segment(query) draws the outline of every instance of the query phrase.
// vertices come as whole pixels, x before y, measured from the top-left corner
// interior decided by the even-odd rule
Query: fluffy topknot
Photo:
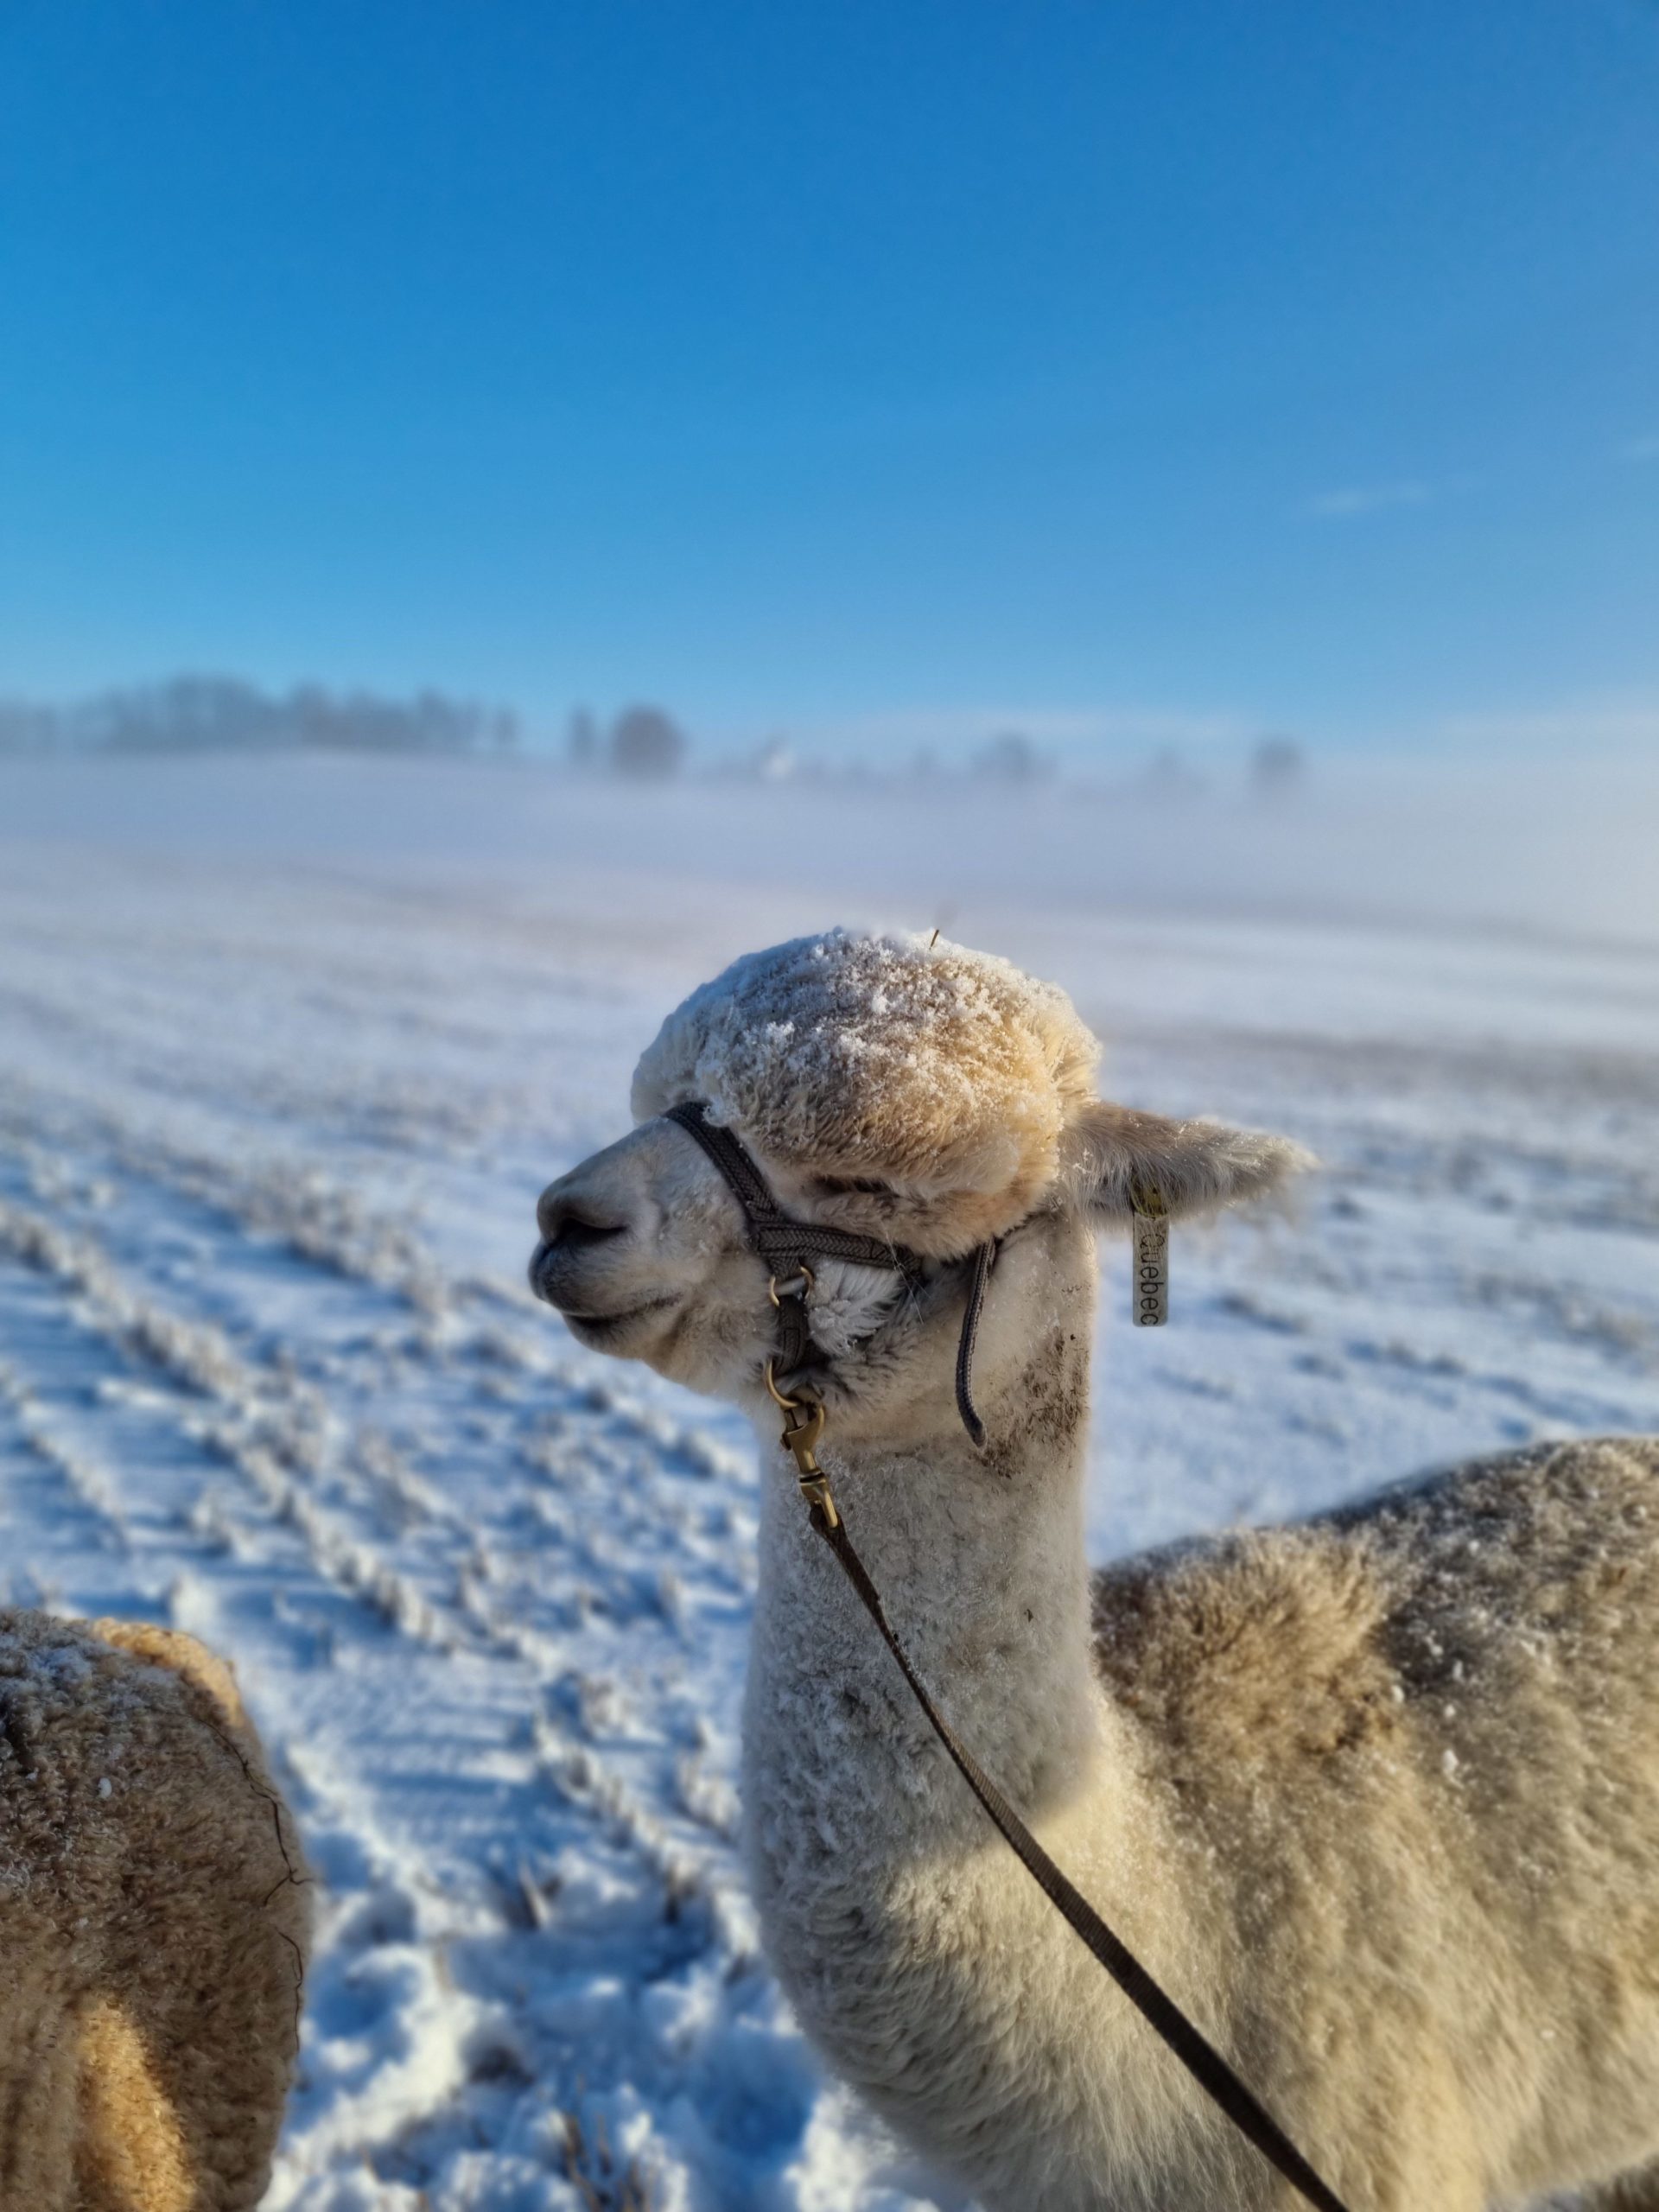
[[[673,1012],[640,1061],[632,1083],[632,1113],[641,1121],[694,1098],[760,1154],[801,1173],[847,1179],[877,1178],[920,1205],[936,1233],[918,1239],[931,1249],[966,1249],[1022,1219],[1054,1176],[1065,1121],[1091,1097],[1099,1047],[1062,990],[1029,977],[1001,958],[911,934],[872,935],[838,929],[742,957]]]

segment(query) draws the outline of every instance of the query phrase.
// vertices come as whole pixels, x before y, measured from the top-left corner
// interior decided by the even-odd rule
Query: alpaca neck
[[[1109,2201],[1149,2212],[1134,2158],[1099,2171],[1097,2114],[1104,2081],[1156,2135],[1181,2125],[1183,2079],[1001,1841],[926,1722],[872,1620],[804,1513],[771,1424],[764,1425],[761,1575],[745,1719],[745,1813],[751,1876],[772,1963],[808,2033],[911,2141],[973,2181],[988,2208],[1042,2203],[1069,2212]],[[984,1313],[978,1394],[989,1441],[982,1454],[962,1434],[950,1406],[948,1353],[930,1362],[935,1413],[896,1392],[881,1443],[838,1444],[832,1421],[820,1453],[850,1537],[914,1666],[952,1726],[1071,1878],[1185,1989],[1205,1986],[1198,1946],[1215,1933],[1191,1887],[1135,1723],[1109,1700],[1094,1669],[1084,1533],[1084,1486],[1094,1287],[1092,1243],[1061,1226],[1004,1248]],[[1035,2149],[1027,2113],[1046,2114]]]
[[[880,1592],[892,1625],[948,1718],[1015,1804],[1036,1818],[1077,1793],[1108,1751],[1116,1724],[1092,1669],[1083,1515],[1094,1279],[1092,1251],[1034,1236],[1009,1249],[995,1275],[982,1340],[982,1399],[990,1443],[976,1451],[942,1402],[937,1421],[893,1424],[895,1440],[842,1444],[832,1425],[820,1452],[850,1537]],[[982,1844],[984,1819],[937,1747],[891,1656],[827,1548],[811,1531],[771,1425],[763,1428],[762,1568],[746,1730],[750,1804],[763,1891],[769,1858],[785,1888],[793,1859],[828,1847],[844,1870]]]

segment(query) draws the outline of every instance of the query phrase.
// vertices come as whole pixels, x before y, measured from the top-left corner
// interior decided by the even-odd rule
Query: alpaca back
[[[1541,2178],[1611,2174],[1659,2148],[1659,2118],[1649,2093],[1659,2056],[1659,1440],[1549,1445],[1465,1466],[1300,1525],[1178,1548],[1109,1570],[1096,1583],[1097,1656],[1116,1701],[1138,1722],[1144,1757],[1195,1859],[1231,1891],[1231,2044],[1313,2134],[1346,2130],[1365,2109],[1447,2107],[1437,2132],[1496,2192],[1523,2193]],[[1387,2166],[1402,2131],[1379,2126],[1373,2156]]]
[[[192,1640],[149,1628],[68,1624],[33,1613],[0,1613],[0,2211],[245,2212],[264,2192],[294,2056],[307,1926],[302,1861],[227,1671]]]

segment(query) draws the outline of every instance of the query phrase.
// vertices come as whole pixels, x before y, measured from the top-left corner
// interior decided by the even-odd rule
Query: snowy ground
[[[761,1965],[734,1852],[737,1706],[753,1582],[756,1483],[745,1433],[721,1411],[579,1350],[521,1287],[538,1187],[622,1127],[631,1061],[669,1003],[737,950],[836,918],[946,925],[1063,981],[1111,1043],[1107,1083],[1120,1097],[1287,1130],[1328,1163],[1297,1217],[1177,1243],[1174,1327],[1131,1335],[1121,1253],[1107,1254],[1090,1536],[1097,1555],[1205,1525],[1300,1510],[1454,1453],[1541,1435],[1659,1425],[1659,896],[1643,868],[1653,819],[1630,822],[1576,904],[1535,808],[1507,846],[1485,817],[1439,810],[1406,867],[1407,798],[1294,826],[1093,816],[1052,796],[965,812],[909,800],[873,819],[786,792],[619,799],[521,772],[272,763],[0,772],[0,1599],[172,1620],[232,1655],[325,1883],[300,2086],[269,2206],[317,2212],[886,2212],[951,2202],[820,2078]],[[1421,856],[1434,842],[1469,861],[1425,891]]]

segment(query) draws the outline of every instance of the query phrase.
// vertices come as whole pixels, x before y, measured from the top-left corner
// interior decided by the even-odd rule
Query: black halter
[[[742,1144],[730,1130],[709,1122],[704,1104],[692,1100],[675,1105],[664,1116],[692,1136],[723,1177],[744,1214],[750,1247],[769,1268],[772,1300],[778,1315],[777,1372],[781,1379],[802,1363],[811,1344],[805,1306],[813,1279],[807,1258],[831,1258],[899,1274],[912,1290],[921,1283],[926,1265],[923,1256],[902,1246],[837,1227],[799,1221],[780,1209],[765,1178]],[[955,1376],[957,1403],[964,1427],[976,1446],[983,1446],[986,1431],[971,1398],[972,1359],[988,1276],[995,1257],[997,1243],[989,1240],[973,1252]]]

